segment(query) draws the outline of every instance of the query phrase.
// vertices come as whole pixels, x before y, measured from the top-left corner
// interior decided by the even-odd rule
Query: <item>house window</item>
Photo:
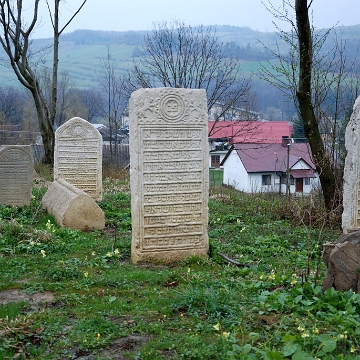
[[[271,185],[271,176],[270,174],[268,175],[262,175],[262,185]]]
[[[304,184],[306,185],[310,185],[310,178],[304,178]]]
[[[281,184],[285,184],[286,186],[287,182],[287,174],[285,173],[284,172],[281,176]],[[289,185],[294,185],[295,183],[294,177],[291,175],[290,174],[289,181]]]
[[[220,155],[212,155],[211,158],[211,166],[214,167],[220,167]]]
[[[281,175],[281,184],[286,184],[286,175],[287,174],[283,173]]]

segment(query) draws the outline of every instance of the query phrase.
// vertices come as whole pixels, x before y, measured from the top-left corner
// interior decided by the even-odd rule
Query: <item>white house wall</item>
[[[265,172],[263,173],[251,173],[249,174],[250,182],[250,191],[248,191],[253,193],[257,192],[279,192],[279,182],[280,180],[278,176],[273,172],[269,173],[270,172]],[[270,175],[271,177],[271,185],[262,185],[262,176],[264,175]]]
[[[242,163],[235,150],[233,150],[230,154],[226,160],[224,168],[223,179],[223,184],[231,186],[240,191],[249,192],[249,177]]]
[[[252,173],[247,173],[240,158],[234,149],[227,158],[223,167],[223,184],[234,187],[235,189],[249,193],[262,192],[270,192],[279,193],[279,188],[281,185],[281,193],[286,195],[286,184],[280,184],[280,177],[274,173],[276,172]],[[317,178],[310,178],[310,184],[306,186],[303,178],[303,194],[308,194],[315,190],[320,189],[320,183],[317,172],[313,173]],[[291,168],[292,170],[311,169],[307,163],[301,160]],[[262,175],[271,175],[271,185],[262,185]],[[290,193],[295,194],[295,181],[294,185],[290,185]]]
[[[307,170],[312,168],[307,164],[307,163],[300,159],[298,162],[291,167],[291,170]]]

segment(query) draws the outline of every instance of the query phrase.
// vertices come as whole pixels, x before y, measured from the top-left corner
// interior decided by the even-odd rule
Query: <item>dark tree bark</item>
[[[308,0],[295,0],[296,25],[299,47],[299,68],[298,87],[296,95],[298,100],[299,110],[303,123],[305,133],[308,139],[316,167],[319,174],[325,205],[328,212],[337,208],[340,204],[340,197],[337,191],[336,180],[330,162],[329,157],[324,147],[323,140],[319,131],[318,121],[314,111],[312,96],[313,92],[312,85],[313,50],[312,37],[312,31],[309,18],[309,8],[312,2],[308,5]]]

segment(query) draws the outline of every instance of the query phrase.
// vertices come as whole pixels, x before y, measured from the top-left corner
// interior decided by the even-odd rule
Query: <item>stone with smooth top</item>
[[[207,225],[208,221],[208,197],[209,179],[208,175],[207,106],[205,90],[198,90],[175,88],[154,88],[152,89],[141,89],[133,93],[130,100],[130,171],[132,230],[132,259],[133,263],[146,262],[157,262],[168,263],[185,259],[193,255],[206,256],[208,249]]]

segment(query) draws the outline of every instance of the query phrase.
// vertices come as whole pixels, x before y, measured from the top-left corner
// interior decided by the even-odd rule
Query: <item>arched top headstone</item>
[[[63,179],[73,185],[89,194],[95,200],[101,201],[102,197],[102,148],[103,144],[102,137],[98,130],[91,124],[87,121],[78,117],[69,120],[58,128],[55,133],[54,171],[54,180]]]
[[[74,117],[66,122],[62,125],[56,130],[56,136],[62,138],[69,138],[73,140],[77,139],[79,141],[83,141],[97,139],[102,146],[102,137],[98,130],[89,122],[79,117]]]
[[[12,146],[0,146],[0,204],[16,206],[30,205],[32,190],[34,168],[34,164],[31,147],[26,145],[16,145]]]

